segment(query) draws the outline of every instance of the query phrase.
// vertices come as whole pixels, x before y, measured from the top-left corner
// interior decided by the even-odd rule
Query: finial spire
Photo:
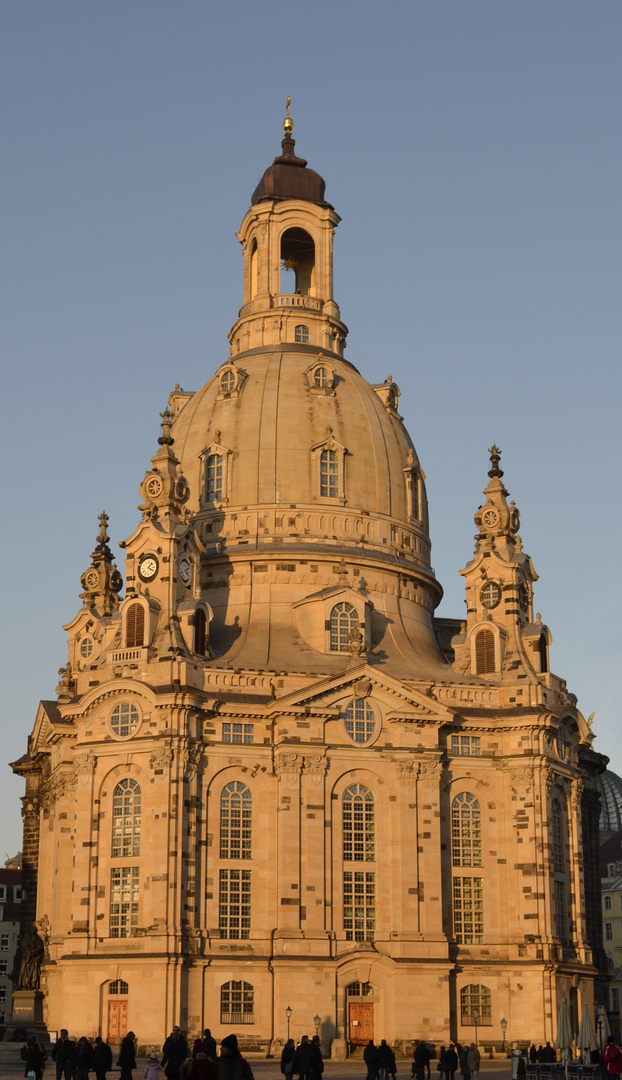
[[[286,103],[286,116],[283,122],[283,127],[287,138],[291,137],[292,131],[293,131],[294,123],[290,115],[291,96],[288,95]]]
[[[492,478],[499,478],[503,476],[503,472],[499,467],[501,452],[497,445],[493,444],[492,448],[489,449],[491,463],[492,467],[488,472],[488,476]]]
[[[158,440],[159,445],[163,446],[168,445],[172,445],[174,440],[171,435],[172,418],[172,414],[167,404],[164,412],[160,413],[162,420],[161,426],[162,428],[162,434]]]

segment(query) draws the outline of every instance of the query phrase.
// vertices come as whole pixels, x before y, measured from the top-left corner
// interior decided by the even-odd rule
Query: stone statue
[[[21,942],[21,963],[18,988],[28,990],[37,990],[40,986],[40,972],[45,949],[44,943],[37,930],[37,925],[33,923],[30,931]]]

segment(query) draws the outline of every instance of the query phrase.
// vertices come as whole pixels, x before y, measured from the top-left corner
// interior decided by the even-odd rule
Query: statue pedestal
[[[11,1018],[6,1024],[5,1040],[10,1040],[13,1032],[17,1029],[25,1029],[29,1038],[33,1033],[38,1039],[47,1041],[47,1029],[43,1020],[43,1007],[44,993],[39,990],[16,990],[13,994],[13,1005]]]

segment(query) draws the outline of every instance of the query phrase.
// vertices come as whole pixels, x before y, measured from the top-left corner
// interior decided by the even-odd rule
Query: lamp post
[[[477,1006],[472,1009],[472,1018],[475,1029],[475,1045],[477,1048],[478,1036],[477,1030],[480,1019],[480,1012]]]
[[[502,1052],[504,1052],[505,1048],[506,1033],[508,1024],[507,1020],[504,1018],[500,1019],[500,1024],[502,1032]]]
[[[290,1036],[290,1023],[292,1014],[292,1010],[290,1006],[288,1006],[285,1011],[287,1022],[287,1038],[289,1042]]]
[[[319,1029],[321,1021],[321,1017],[317,1014],[313,1017],[313,1021],[315,1028],[315,1035],[319,1037]]]

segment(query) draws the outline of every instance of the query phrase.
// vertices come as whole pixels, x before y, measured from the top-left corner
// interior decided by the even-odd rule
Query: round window
[[[355,699],[347,706],[344,716],[346,733],[356,743],[366,743],[373,737],[376,724],[375,712],[366,699]]]
[[[483,606],[489,609],[495,608],[499,604],[501,597],[501,588],[496,582],[488,582],[482,589],[480,595],[481,602]]]
[[[116,706],[111,715],[110,721],[113,732],[120,737],[129,737],[135,733],[140,723],[140,713],[137,707],[131,702],[125,701]]]
[[[234,372],[229,370],[222,374],[220,382],[222,393],[229,393],[234,389],[236,381],[236,376]]]
[[[80,645],[80,653],[83,658],[88,659],[92,654],[94,645],[93,644],[93,639],[90,637],[84,637]]]

